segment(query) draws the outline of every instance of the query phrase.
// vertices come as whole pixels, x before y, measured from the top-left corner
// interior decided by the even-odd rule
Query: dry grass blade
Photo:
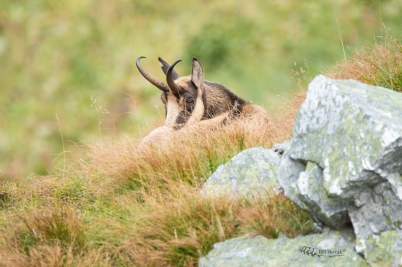
[[[378,42],[373,45],[367,46],[355,51],[352,58],[344,63],[340,63],[327,70],[326,73],[329,77],[336,79],[354,79],[362,82],[368,84],[380,86],[392,89],[396,91],[402,92],[402,46],[398,40],[387,37]]]

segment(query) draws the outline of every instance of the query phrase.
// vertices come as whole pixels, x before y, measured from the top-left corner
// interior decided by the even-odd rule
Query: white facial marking
[[[172,93],[169,93],[167,99],[168,99],[166,107],[167,109],[166,119],[165,122],[165,126],[169,127],[173,127],[176,126],[176,119],[179,115],[180,114],[180,110],[179,105],[175,97]]]

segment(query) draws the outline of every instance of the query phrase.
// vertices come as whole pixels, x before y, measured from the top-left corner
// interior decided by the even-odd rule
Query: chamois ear
[[[201,88],[204,78],[204,75],[202,67],[200,63],[197,59],[198,58],[193,58],[192,73],[191,81],[198,87],[196,88]]]
[[[165,75],[166,75],[168,70],[170,66],[170,64],[169,64],[160,57],[158,57],[158,59],[161,64],[161,68]],[[176,71],[174,69],[172,72],[172,79],[175,80],[179,78],[180,77]]]

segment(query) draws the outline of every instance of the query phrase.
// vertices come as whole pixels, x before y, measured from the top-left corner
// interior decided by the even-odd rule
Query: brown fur
[[[191,76],[180,77],[172,68],[180,61],[177,61],[171,65],[159,57],[159,60],[162,65],[162,69],[167,78],[169,91],[168,92],[163,88],[157,87],[163,90],[161,98],[166,110],[166,119],[165,126],[171,127],[176,130],[182,128],[187,124],[193,124],[196,122],[207,127],[214,127],[228,123],[234,119],[241,118],[255,119],[268,122],[269,118],[267,113],[262,107],[250,103],[239,97],[224,86],[218,83],[204,81],[204,73],[200,64],[196,58],[193,59],[193,71]],[[194,122],[189,123],[190,117]],[[204,109],[200,114],[201,109]]]

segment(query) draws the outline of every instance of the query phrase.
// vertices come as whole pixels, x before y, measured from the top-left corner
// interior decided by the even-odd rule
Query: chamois
[[[262,107],[248,102],[239,97],[221,84],[204,80],[204,73],[200,63],[196,58],[193,58],[192,71],[192,76],[180,77],[174,69],[175,65],[182,60],[177,60],[171,65],[159,57],[158,59],[162,66],[161,67],[166,76],[167,85],[157,80],[144,71],[140,64],[140,60],[145,57],[141,56],[137,58],[136,63],[138,69],[145,79],[162,91],[161,99],[165,106],[165,126],[170,127],[177,130],[183,127],[192,125],[195,121],[201,126],[212,127],[227,123],[236,118],[245,118],[267,122],[269,120],[268,115]]]
[[[155,144],[164,146],[164,145],[169,143],[176,138],[176,135],[183,135],[183,133],[186,135],[192,132],[201,129],[196,126],[206,125],[200,122],[204,108],[202,99],[196,99],[195,104],[194,111],[189,119],[184,126],[179,127],[175,124],[172,128],[165,125],[155,129],[146,136],[140,143],[138,147],[140,149],[146,147],[152,146]],[[216,118],[208,120],[208,125],[210,127],[218,124],[218,122],[215,122]],[[174,103],[178,103],[174,100],[173,101]],[[201,96],[201,94],[198,95]]]

